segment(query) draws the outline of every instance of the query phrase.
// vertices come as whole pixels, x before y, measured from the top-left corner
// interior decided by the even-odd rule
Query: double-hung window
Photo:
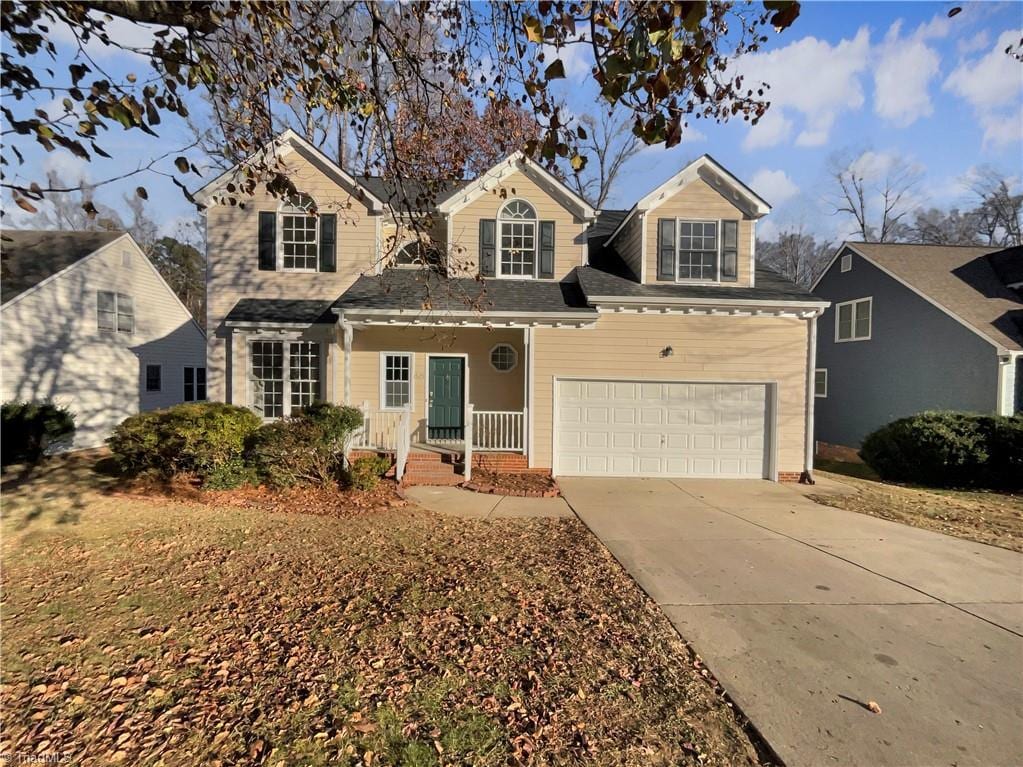
[[[320,400],[321,365],[320,360],[320,344],[315,342],[255,340],[250,343],[250,407],[264,418],[277,418],[297,413],[301,408]],[[202,370],[203,393],[205,397],[205,369]]]
[[[162,367],[158,364],[148,364],[146,367],[145,391],[150,392],[159,392],[162,388]]]
[[[678,279],[683,280],[714,281],[718,280],[718,241],[717,222],[701,222],[679,221]]]
[[[384,352],[381,356],[381,401],[385,409],[400,409],[409,406],[412,400],[412,355],[407,353]]]
[[[836,314],[835,337],[836,342],[867,340],[871,339],[872,319],[872,298],[864,298],[836,304]]]
[[[535,209],[528,203],[522,200],[513,199],[502,208],[498,216],[499,232],[499,276],[508,277],[535,277],[537,262],[537,217]]]
[[[206,367],[184,367],[184,402],[206,401]]]
[[[102,331],[121,332],[131,334],[134,330],[134,313],[133,300],[131,296],[110,291],[97,291],[97,328]]]
[[[281,213],[281,238],[283,265],[284,271],[317,271],[318,263],[318,219],[310,212],[314,206],[312,199],[304,195],[299,195],[291,200]]]
[[[827,397],[828,382],[828,370],[825,368],[818,368],[815,370],[814,381],[814,397],[825,398]]]

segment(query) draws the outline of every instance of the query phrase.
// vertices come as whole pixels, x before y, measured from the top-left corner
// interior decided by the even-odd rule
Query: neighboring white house
[[[85,232],[6,230],[0,235],[2,358],[1,400],[50,400],[69,407],[76,415],[75,449],[98,446],[123,419],[138,412],[206,398],[205,333],[127,232]]]

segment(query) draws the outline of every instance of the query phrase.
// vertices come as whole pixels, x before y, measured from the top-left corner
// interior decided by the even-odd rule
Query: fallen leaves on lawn
[[[3,734],[0,751],[60,754],[73,764],[368,765],[755,765],[758,758],[736,716],[662,615],[578,521],[537,519],[478,522],[437,516],[406,505],[388,484],[359,498],[315,493],[236,492],[186,505],[97,495],[86,506],[77,526],[5,543]]]

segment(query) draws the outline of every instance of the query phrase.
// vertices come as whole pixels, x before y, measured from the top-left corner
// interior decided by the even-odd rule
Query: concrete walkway
[[[530,498],[478,493],[455,487],[437,486],[415,486],[405,490],[405,494],[419,505],[436,512],[465,518],[484,519],[542,517],[575,517],[564,498]]]
[[[1023,555],[813,503],[788,486],[759,481],[558,479],[568,503],[671,619],[789,767],[804,765],[865,766],[1023,765]],[[867,709],[870,700],[882,707],[881,715]]]

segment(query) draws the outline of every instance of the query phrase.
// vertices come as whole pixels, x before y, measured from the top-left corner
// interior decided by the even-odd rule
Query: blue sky
[[[751,128],[740,120],[723,125],[695,120],[680,147],[647,147],[626,166],[607,207],[626,207],[702,153],[708,152],[774,205],[774,212],[759,226],[758,235],[771,239],[779,230],[800,225],[822,237],[839,240],[850,233],[848,222],[832,214],[826,201],[830,187],[827,171],[830,159],[839,153],[880,175],[894,159],[916,166],[924,178],[915,193],[917,203],[942,207],[969,204],[968,180],[979,166],[992,166],[1019,184],[1023,173],[1023,65],[1002,53],[1006,45],[1023,36],[1023,4],[965,3],[958,17],[947,19],[950,3],[913,2],[839,3],[804,2],[801,15],[790,29],[774,35],[761,52],[738,63],[747,80],[767,80],[773,106],[759,127]],[[110,136],[102,144],[116,159],[82,163],[61,150],[47,154],[33,144],[19,144],[29,161],[20,173],[31,179],[42,177],[44,169],[55,168],[71,179],[83,173],[95,180],[134,169],[159,153],[188,143],[185,126],[167,121],[156,141],[136,131]],[[150,194],[150,212],[170,234],[179,222],[195,217],[194,209],[168,180],[146,175],[101,189],[96,199],[117,208],[121,195],[145,184]],[[563,94],[571,111],[594,110],[586,46],[577,46],[565,58],[568,80],[563,83]],[[129,54],[105,52],[98,46],[92,51],[111,73],[146,72],[144,62]],[[125,24],[122,33],[144,39],[146,34]],[[10,222],[30,227],[32,221],[16,214]],[[72,52],[64,41],[60,63]]]

